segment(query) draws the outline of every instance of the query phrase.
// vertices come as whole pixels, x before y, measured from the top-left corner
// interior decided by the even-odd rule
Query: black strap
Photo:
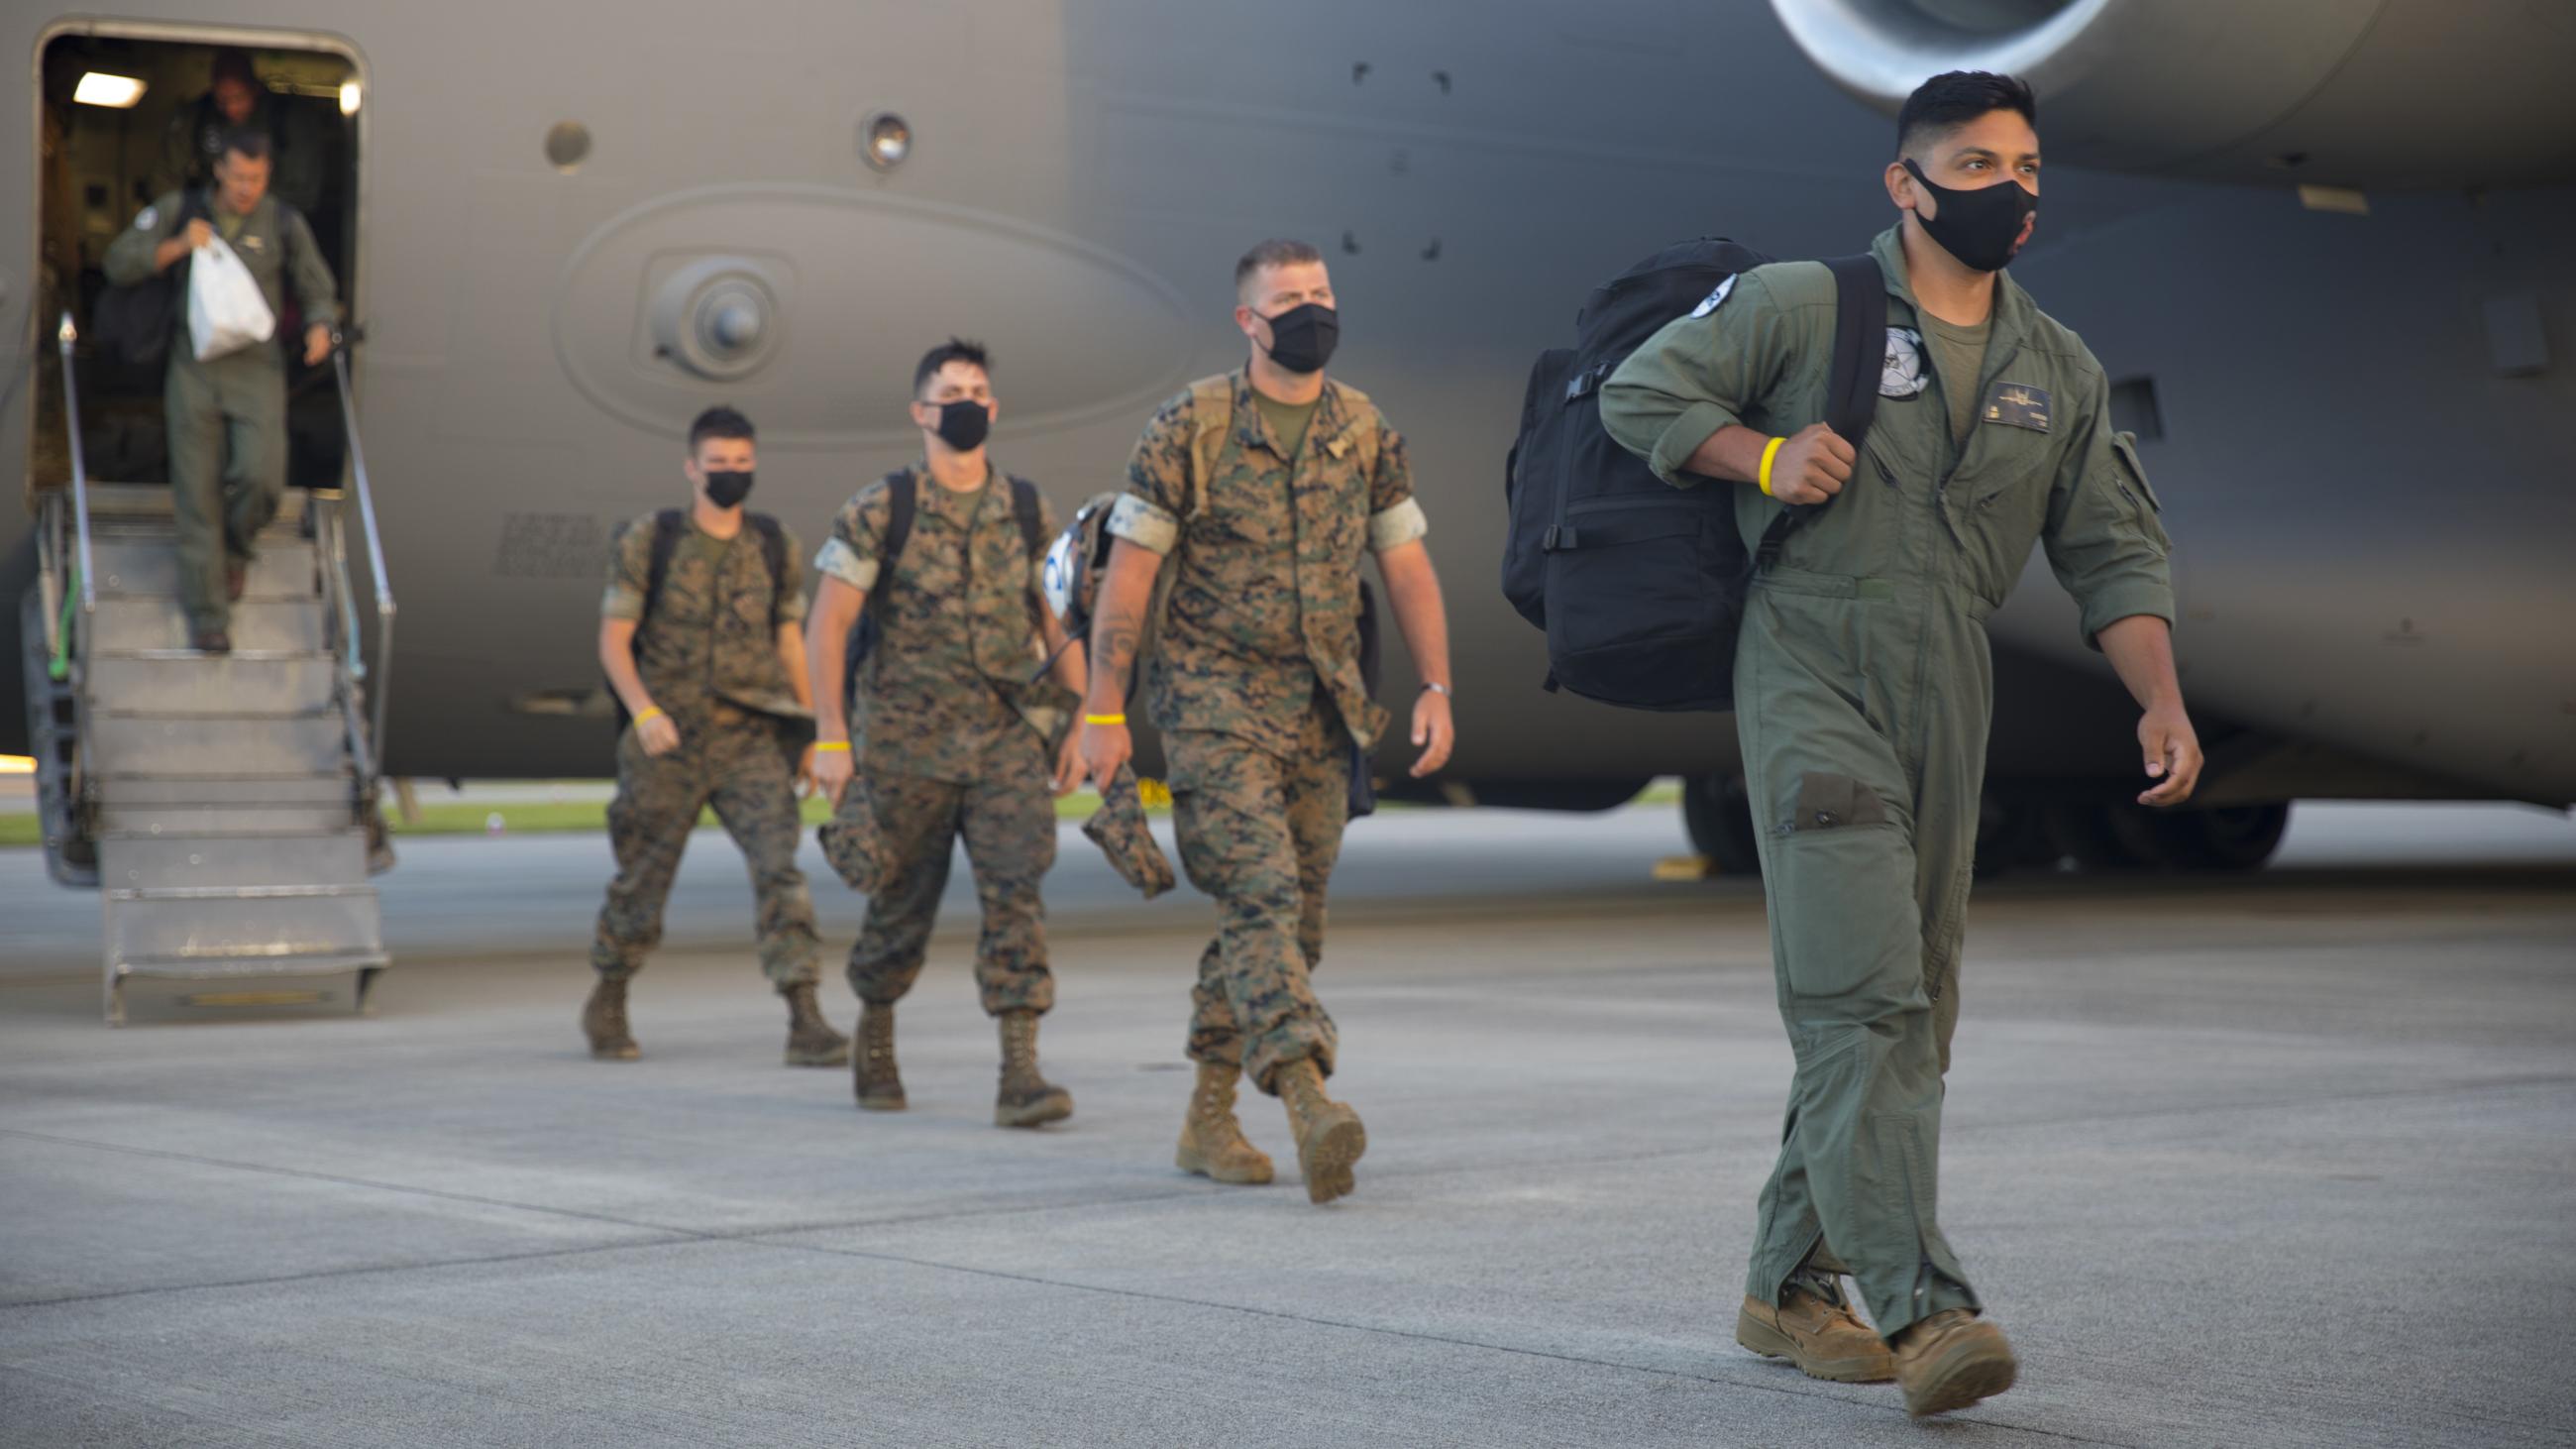
[[[895,564],[906,545],[913,523],[917,497],[918,479],[908,467],[894,475],[888,498],[889,512],[881,553],[880,579],[890,579]]]
[[[763,554],[771,585],[770,623],[773,635],[778,625],[786,572],[786,541],[783,528],[773,516],[757,513],[748,513],[745,520],[761,537]]]
[[[1873,420],[1879,394],[1879,373],[1885,358],[1887,304],[1883,272],[1873,254],[1824,259],[1836,289],[1835,343],[1829,367],[1824,421],[1853,448],[1857,460]],[[1754,552],[1750,567],[1755,572],[1776,562],[1786,537],[1827,504],[1785,506],[1769,525]]]
[[[655,612],[677,544],[688,528],[688,514],[682,509],[665,509],[654,515],[654,531],[650,548],[643,618],[649,620]],[[745,520],[760,537],[764,560],[772,587],[770,612],[773,631],[778,621],[786,569],[786,541],[783,528],[776,519],[766,514],[746,513]]]
[[[1041,515],[1042,506],[1039,492],[1031,482],[1014,476],[1008,479],[1011,490],[1014,513],[1028,557],[1033,561],[1043,556],[1051,541],[1045,533]]]

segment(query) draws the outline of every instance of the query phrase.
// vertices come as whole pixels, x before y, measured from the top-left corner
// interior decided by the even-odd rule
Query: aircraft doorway
[[[28,479],[35,490],[67,486],[71,474],[52,324],[67,309],[86,339],[94,339],[107,249],[143,210],[171,191],[207,185],[208,149],[230,126],[264,132],[272,149],[270,194],[304,214],[347,312],[357,294],[359,170],[363,81],[354,57],[317,40],[300,46],[278,36],[250,41],[162,26],[132,28],[85,24],[41,42],[37,221],[41,352]],[[99,346],[83,345],[75,363],[88,477],[101,482],[158,482],[168,479],[163,364],[135,365]],[[304,330],[290,289],[275,341],[287,366],[287,482],[295,488],[332,488],[341,483],[345,446],[330,362],[308,368],[297,340]]]

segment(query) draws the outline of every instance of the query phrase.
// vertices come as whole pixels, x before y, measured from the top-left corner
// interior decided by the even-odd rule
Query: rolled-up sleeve
[[[600,612],[605,619],[639,621],[644,617],[652,524],[649,518],[626,523],[612,542],[609,553],[608,574]]]
[[[2172,622],[2176,614],[2169,566],[2170,541],[2161,524],[2159,507],[2129,438],[2108,428],[2107,387],[2097,373],[2090,390],[2085,437],[2069,453],[2051,497],[2041,542],[2059,583],[2079,606],[2083,640],[2097,650],[2100,630],[2123,618],[2146,614]]]
[[[1186,392],[1166,403],[1148,424],[1131,456],[1125,491],[1113,507],[1107,523],[1108,533],[1158,555],[1168,555],[1176,545],[1191,486],[1190,395]]]
[[[1699,480],[1684,473],[1684,467],[1703,442],[1724,427],[1741,423],[1743,413],[1761,402],[1782,375],[1790,356],[1785,316],[1760,272],[1743,273],[1722,303],[1704,315],[1681,317],[1661,328],[1616,368],[1601,388],[1600,409],[1604,429],[1623,446],[1647,461],[1657,477],[1684,487]]]
[[[858,491],[836,514],[829,537],[815,557],[813,566],[819,575],[839,581],[864,594],[875,586],[881,570],[882,537],[891,506],[885,494],[890,484],[882,480]]]
[[[1379,415],[1379,446],[1370,484],[1369,549],[1379,554],[1425,537],[1428,531],[1427,517],[1415,493],[1406,441],[1402,436]]]

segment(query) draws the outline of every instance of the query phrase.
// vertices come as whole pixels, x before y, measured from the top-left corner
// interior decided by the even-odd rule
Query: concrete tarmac
[[[923,984],[901,1011],[907,1114],[857,1113],[845,1073],[778,1066],[783,1017],[749,959],[749,889],[721,834],[698,837],[672,908],[670,943],[634,989],[642,1062],[592,1063],[574,1026],[607,850],[596,836],[412,840],[383,888],[396,965],[364,1019],[332,1006],[225,1018],[136,995],[137,1026],[98,1024],[96,898],[50,887],[33,852],[0,852],[0,1445],[2371,1445],[2576,1444],[2576,1395],[2558,1347],[2576,1296],[2576,827],[2560,816],[2420,807],[2303,807],[2277,866],[2248,879],[2010,877],[1975,897],[1942,1167],[1941,1221],[2025,1363],[2014,1391],[1935,1426],[1907,1422],[1893,1387],[1822,1384],[1733,1345],[1743,1261],[1789,1075],[1755,885],[1650,881],[1680,835],[1669,808],[1584,817],[1396,812],[1353,827],[1319,988],[1343,1032],[1336,1086],[1371,1128],[1356,1196],[1309,1207],[1276,1103],[1247,1095],[1247,1128],[1283,1165],[1277,1186],[1224,1189],[1173,1171],[1188,982],[1211,912],[1191,891],[1140,904],[1075,833],[1051,882],[1060,1001],[1043,1037],[1048,1071],[1078,1098],[1071,1122],[1035,1133],[992,1128],[993,1034],[973,1003],[971,901],[960,869]],[[808,851],[830,951],[847,947],[860,911]],[[832,960],[825,999],[853,1011]]]

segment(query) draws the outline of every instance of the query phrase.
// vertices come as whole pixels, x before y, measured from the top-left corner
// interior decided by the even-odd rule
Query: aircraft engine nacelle
[[[1792,38],[1829,79],[1890,115],[1926,76],[1949,70],[1996,70],[2029,79],[2041,97],[2044,149],[2049,158],[2115,170],[2200,178],[2400,189],[2528,182],[2576,176],[2576,7],[2497,0],[1807,0],[1771,0]]]

